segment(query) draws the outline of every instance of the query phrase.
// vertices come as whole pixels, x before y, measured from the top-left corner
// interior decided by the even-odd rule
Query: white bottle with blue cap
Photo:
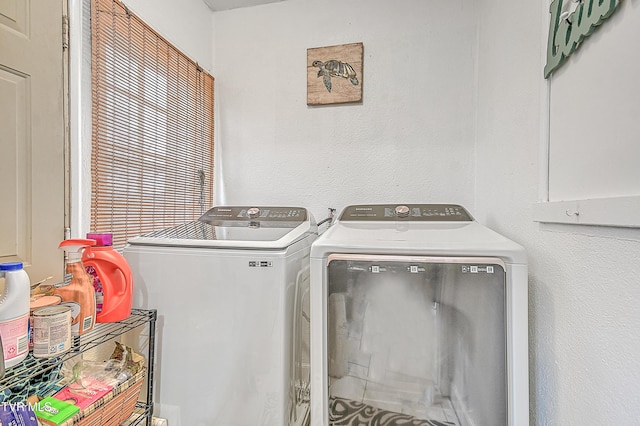
[[[4,277],[4,288],[0,294],[0,333],[4,355],[5,368],[11,368],[24,360],[28,354],[29,347],[28,326],[29,320],[30,280],[21,262],[0,263],[0,279]]]

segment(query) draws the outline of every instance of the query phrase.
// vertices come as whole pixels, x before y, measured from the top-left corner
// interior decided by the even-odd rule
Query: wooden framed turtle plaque
[[[358,102],[362,102],[363,71],[363,43],[358,43],[347,44],[307,49],[307,105],[322,105]]]

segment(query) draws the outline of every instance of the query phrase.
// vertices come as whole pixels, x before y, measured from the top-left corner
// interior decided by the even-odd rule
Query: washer
[[[314,242],[311,251],[311,415],[313,426],[375,424],[513,425],[528,425],[528,373],[527,260],[524,248],[476,222],[462,206],[442,204],[376,205],[352,205],[344,209],[335,223]]]
[[[134,305],[158,310],[158,348],[155,385],[156,416],[167,418],[171,426],[259,426],[283,425],[298,421],[308,409],[309,257],[311,244],[317,238],[317,224],[307,209],[296,207],[217,206],[213,208],[196,221],[131,239],[123,252],[133,272],[135,290]]]

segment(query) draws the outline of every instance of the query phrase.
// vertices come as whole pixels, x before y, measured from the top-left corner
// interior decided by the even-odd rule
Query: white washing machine
[[[358,205],[345,208],[333,225],[314,242],[311,253],[311,426],[346,425],[438,425],[517,426],[528,425],[528,320],[527,257],[522,247],[476,222],[463,207],[456,205],[417,204],[413,205]]]
[[[220,206],[213,208],[196,221],[131,239],[123,252],[133,271],[135,291],[134,306],[158,310],[156,367],[155,374],[155,416],[167,418],[170,426],[275,426],[296,424],[308,409],[309,257],[311,244],[317,238],[317,224],[307,209],[295,207],[260,207]]]

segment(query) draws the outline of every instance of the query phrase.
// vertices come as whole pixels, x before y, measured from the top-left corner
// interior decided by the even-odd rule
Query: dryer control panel
[[[473,221],[472,217],[461,205],[447,204],[401,204],[399,205],[355,205],[346,207],[339,218],[340,221],[432,221],[462,222]]]

